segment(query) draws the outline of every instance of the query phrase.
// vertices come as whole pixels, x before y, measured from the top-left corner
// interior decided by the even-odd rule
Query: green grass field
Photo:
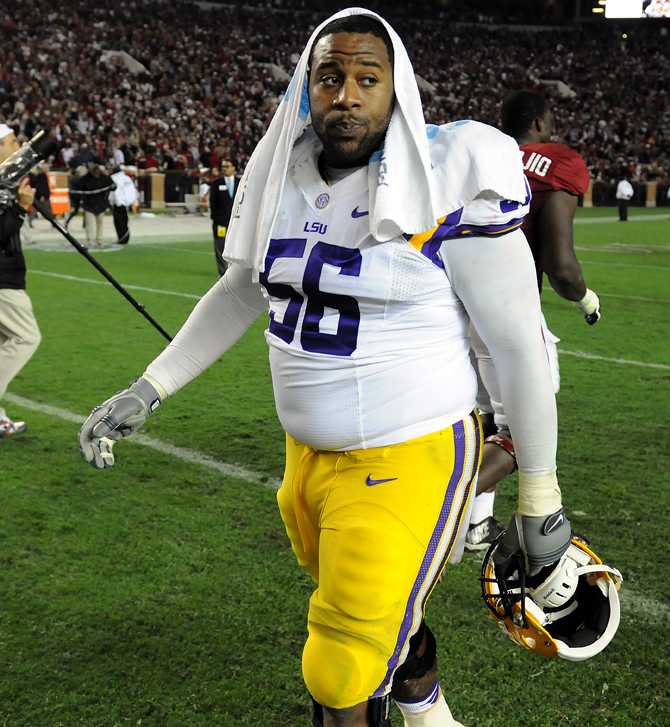
[[[0,534],[0,722],[3,727],[238,727],[302,727],[308,725],[308,702],[299,673],[310,582],[296,566],[276,508],[273,486],[282,471],[283,436],[275,415],[261,321],[217,364],[173,399],[144,428],[151,440],[186,448],[257,474],[244,480],[129,439],[116,447],[117,467],[100,473],[85,465],[76,446],[77,418],[134,378],[163,347],[162,338],[109,286],[82,282],[102,280],[80,255],[28,250],[29,290],[45,338],[35,357],[11,384],[7,410],[30,423],[28,434],[0,444],[2,475]],[[588,285],[601,295],[603,320],[591,329],[572,306],[548,291],[544,295],[544,310],[553,332],[562,338],[559,469],[564,499],[575,529],[589,537],[595,550],[624,573],[622,626],[605,653],[583,664],[543,660],[517,647],[499,632],[479,598],[479,557],[469,556],[450,569],[429,604],[428,619],[439,640],[443,685],[454,714],[469,727],[588,725],[670,725],[670,602],[667,540],[670,497],[668,408],[670,404],[670,212],[633,210],[651,219],[618,224],[615,211],[602,209],[580,211],[575,237]],[[185,236],[167,244],[139,245],[99,258],[122,283],[155,291],[131,290],[168,331],[175,332],[196,300],[215,280],[210,238]],[[497,516],[505,520],[513,507],[515,489],[511,481],[499,492]],[[614,221],[588,223],[606,215]]]

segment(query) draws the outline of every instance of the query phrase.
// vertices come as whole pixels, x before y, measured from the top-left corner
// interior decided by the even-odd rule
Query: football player
[[[219,358],[263,311],[270,310],[266,337],[278,416],[286,432],[286,470],[277,501],[297,560],[314,578],[302,664],[303,678],[313,701],[313,724],[318,727],[390,727],[389,706],[393,698],[408,727],[456,727],[437,679],[436,640],[424,620],[425,605],[448,560],[462,547],[481,451],[480,424],[475,414],[476,376],[469,357],[468,321],[473,321],[500,372],[509,423],[515,437],[520,474],[518,508],[498,564],[521,554],[530,573],[558,560],[569,546],[571,527],[563,513],[555,466],[557,422],[551,378],[540,333],[541,315],[531,255],[520,227],[527,200],[520,157],[513,141],[495,129],[475,122],[425,127],[418,89],[406,51],[394,30],[369,11],[350,8],[318,30],[301,58],[310,60],[272,121],[268,139],[294,110],[310,119],[274,185],[284,185],[261,267],[243,266],[227,246],[228,270],[199,303],[174,340],[135,383],[94,409],[80,430],[80,447],[85,458],[98,469],[114,465],[110,442],[132,433],[167,399]],[[412,159],[422,158],[427,180],[460,167],[451,185],[432,185],[436,196],[454,188],[459,194],[427,230],[406,229],[375,237],[372,233],[380,192],[398,184]],[[266,149],[261,141],[240,185],[235,208],[257,220],[260,210],[248,207],[249,187],[267,181],[254,174]],[[427,188],[417,176],[407,176],[403,204],[425,209]],[[408,114],[419,121],[420,135],[413,137]],[[386,163],[394,150],[401,167]]]
[[[544,274],[558,295],[574,303],[591,326],[600,319],[599,297],[587,287],[573,246],[573,221],[579,197],[587,191],[590,176],[583,158],[574,150],[563,144],[550,142],[554,129],[553,115],[543,94],[521,89],[509,95],[502,105],[502,130],[517,140],[521,149],[525,174],[532,192],[530,211],[522,225],[534,258],[538,288],[541,293]],[[501,399],[496,372],[485,346],[473,331],[473,346],[478,362],[480,376],[486,392],[480,392],[480,407],[487,415],[484,420],[490,428],[486,435],[476,497],[471,516],[471,523],[465,546],[468,550],[486,549],[503,529],[493,516],[494,488],[501,479],[514,471],[516,464],[514,448]],[[543,332],[557,393],[559,386],[558,356],[555,343],[559,342],[544,325]]]

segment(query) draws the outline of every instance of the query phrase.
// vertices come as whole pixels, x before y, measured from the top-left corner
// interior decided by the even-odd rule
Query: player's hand
[[[161,404],[160,396],[154,387],[145,378],[140,378],[128,388],[116,394],[92,411],[81,427],[79,434],[79,446],[84,459],[97,469],[111,468],[114,463],[113,442],[134,433],[141,427],[149,415],[155,411]]]
[[[33,205],[35,196],[35,189],[30,186],[28,177],[24,177],[20,183],[17,192],[17,202],[24,210],[28,211]]]
[[[550,515],[537,517],[527,516],[514,513],[506,530],[493,556],[497,569],[509,575],[520,564],[527,575],[534,575],[546,566],[558,561],[570,545],[572,533],[570,523],[562,509]]]
[[[598,297],[595,292],[587,288],[586,293],[583,298],[575,303],[584,316],[587,324],[592,325],[596,324],[601,319],[600,302]]]

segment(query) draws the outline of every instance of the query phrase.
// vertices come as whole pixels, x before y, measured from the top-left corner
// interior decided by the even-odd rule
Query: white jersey
[[[267,336],[277,412],[287,433],[317,449],[344,450],[389,445],[445,428],[466,416],[474,408],[478,382],[469,359],[468,317],[447,276],[441,249],[446,240],[471,235],[498,235],[519,227],[529,203],[508,202],[486,191],[473,202],[440,219],[433,230],[380,243],[369,234],[367,167],[357,171],[328,187],[319,174],[315,158],[301,159],[290,170],[261,279],[271,312]]]
[[[530,203],[530,192],[517,202],[502,198],[502,194],[523,195],[523,172],[519,150],[502,135],[499,145],[492,130],[473,125],[455,127],[466,134],[451,148],[467,161],[462,208],[447,211],[432,230],[379,243],[370,233],[368,176],[362,169],[328,186],[319,175],[316,162],[317,151],[295,156],[286,180],[280,210],[260,276],[256,278],[253,268],[234,261],[225,275],[203,297],[168,347],[150,364],[145,373],[164,396],[172,395],[220,358],[269,305],[270,319],[267,333],[277,409],[282,424],[293,437],[317,449],[338,450],[389,445],[445,427],[466,416],[475,404],[476,378],[469,360],[468,316],[490,352],[500,379],[500,393],[515,442],[521,482],[555,475],[557,424],[555,399],[541,329],[540,303],[531,251],[519,227]],[[434,156],[434,164],[444,163],[452,173],[458,166]],[[375,184],[374,165],[367,166]],[[448,125],[437,132],[452,133]],[[498,174],[504,157],[504,174]]]

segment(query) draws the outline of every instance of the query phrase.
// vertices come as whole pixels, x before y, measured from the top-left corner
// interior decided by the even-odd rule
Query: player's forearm
[[[575,302],[581,300],[586,293],[586,285],[582,276],[581,265],[575,260],[573,264],[560,267],[548,274],[548,278],[551,285],[555,292],[564,299]]]
[[[496,351],[492,354],[499,376],[502,397],[515,448],[519,469],[518,512],[527,515],[547,515],[559,509],[562,504],[556,476],[557,422],[556,403],[544,345],[534,346],[528,339],[525,354],[519,350]]]
[[[560,507],[560,492],[556,483],[557,414],[552,380],[541,330],[541,314],[532,258],[523,234],[516,232],[497,239],[475,238],[453,245],[448,257],[450,277],[471,318],[473,325],[491,354],[500,388],[500,394],[514,442],[520,471],[519,511],[525,514],[549,514]]]
[[[145,376],[158,390],[161,395],[172,395],[203,372],[233,346],[256,319],[266,306],[258,285],[251,283],[251,272],[232,265],[225,276],[213,286],[197,305],[174,339],[146,369]]]

